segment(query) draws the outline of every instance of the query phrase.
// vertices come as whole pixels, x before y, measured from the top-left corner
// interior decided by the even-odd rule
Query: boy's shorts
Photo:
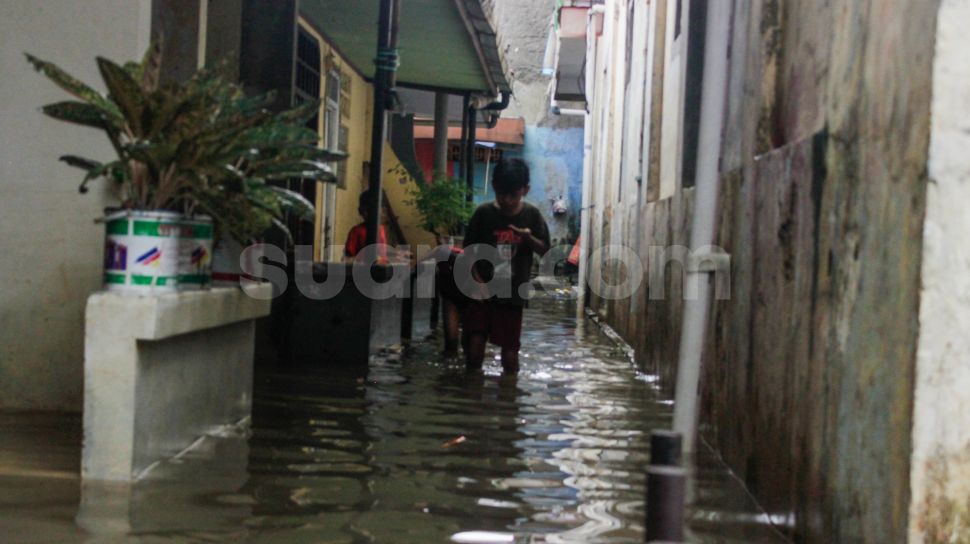
[[[513,349],[517,351],[521,348],[520,340],[522,325],[523,307],[486,301],[469,301],[462,311],[462,325],[465,333],[474,334],[486,334],[490,342],[505,349]]]

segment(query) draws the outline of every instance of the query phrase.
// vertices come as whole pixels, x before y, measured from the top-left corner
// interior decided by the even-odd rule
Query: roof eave
[[[480,0],[454,0],[457,9],[468,31],[478,55],[481,67],[489,83],[493,95],[497,95],[501,92],[511,92],[506,73],[505,66],[499,50],[497,34],[484,9]]]

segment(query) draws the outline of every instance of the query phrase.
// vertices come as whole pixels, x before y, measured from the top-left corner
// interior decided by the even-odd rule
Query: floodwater
[[[592,323],[576,319],[573,303],[545,298],[527,310],[523,335],[522,370],[517,378],[502,377],[498,360],[488,360],[483,373],[466,373],[459,361],[441,359],[435,340],[419,343],[408,352],[379,355],[365,375],[325,368],[261,371],[256,378],[252,425],[250,431],[225,431],[180,458],[161,464],[130,489],[80,485],[76,472],[79,418],[28,416],[0,418],[0,469],[0,542],[96,542],[425,543],[457,541],[508,542],[644,542],[644,490],[650,429],[669,427],[671,404]],[[697,502],[691,510],[690,540],[700,542],[783,542],[724,468],[707,452],[692,469],[698,476]]]

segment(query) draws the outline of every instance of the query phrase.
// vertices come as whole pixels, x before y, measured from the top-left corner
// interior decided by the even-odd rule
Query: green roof
[[[398,71],[398,84],[402,85],[463,92],[495,93],[508,88],[497,49],[495,35],[483,13],[479,0],[404,0],[399,23],[399,41],[400,67]],[[366,78],[373,78],[378,20],[379,0],[302,0],[299,5],[302,16],[313,24],[349,63]]]

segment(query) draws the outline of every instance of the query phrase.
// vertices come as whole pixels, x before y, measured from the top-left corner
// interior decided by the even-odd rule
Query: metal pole
[[[468,166],[465,172],[466,194],[466,200],[471,203],[474,199],[474,164],[477,117],[477,110],[473,105],[469,105],[468,112],[469,119],[468,124],[468,140],[466,146],[466,161]]]
[[[462,114],[462,122],[460,146],[459,164],[460,164],[462,178],[467,177],[466,173],[469,167],[467,160],[468,156],[467,150],[468,142],[468,127],[469,123],[468,114],[470,110],[470,95],[466,94],[463,99]]]
[[[650,448],[650,464],[656,466],[679,466],[681,462],[682,440],[682,434],[671,431],[659,430],[655,430],[651,433]]]
[[[651,466],[648,468],[646,510],[646,538],[648,542],[659,541],[684,542],[684,516],[686,492],[686,470],[678,467]]]
[[[447,177],[448,137],[448,103],[449,95],[438,91],[435,96],[434,131],[433,179],[441,177]]]
[[[386,113],[390,96],[395,84],[395,74],[397,67],[397,31],[401,0],[381,0],[379,13],[376,67],[374,79],[374,93],[372,126],[371,159],[369,178],[370,199],[367,204],[368,215],[367,219],[366,246],[373,246],[378,242],[382,191],[383,159],[383,150],[386,137]]]

